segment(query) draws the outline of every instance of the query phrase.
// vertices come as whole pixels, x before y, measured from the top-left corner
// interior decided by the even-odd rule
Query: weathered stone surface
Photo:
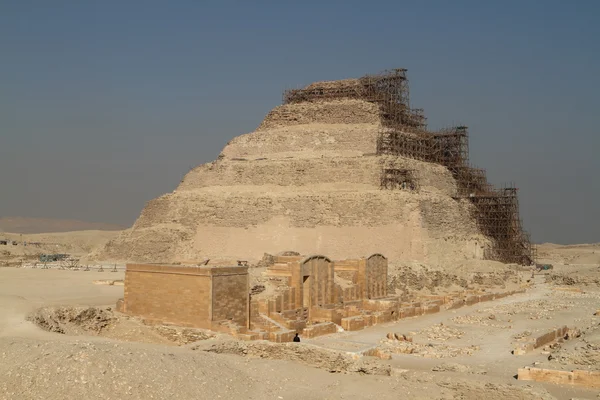
[[[194,168],[184,178],[176,190],[148,202],[132,228],[122,233],[94,257],[98,259],[166,263],[205,259],[260,260],[265,252],[273,254],[290,249],[306,254],[322,253],[334,258],[356,258],[378,251],[393,259],[411,259],[434,263],[451,258],[483,258],[482,246],[488,241],[480,233],[471,215],[469,203],[453,200],[456,183],[449,171],[440,165],[394,156],[375,156],[381,126],[379,109],[374,104],[357,100],[282,105],[271,112],[257,131],[236,137],[228,143],[217,160]],[[380,176],[383,167],[414,170],[421,190],[380,190]]]

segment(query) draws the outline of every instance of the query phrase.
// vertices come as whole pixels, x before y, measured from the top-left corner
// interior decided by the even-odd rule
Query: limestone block
[[[540,336],[536,338],[534,348],[538,348],[546,344],[553,342],[556,338],[556,330],[552,330],[552,331]]]
[[[411,336],[408,336],[404,334],[398,333],[394,333],[393,335],[395,340],[401,341],[412,342],[413,340]]]
[[[353,331],[360,330],[364,329],[365,325],[364,319],[362,317],[356,316],[356,317],[341,318],[341,325],[344,330],[349,331]]]
[[[399,309],[399,318],[403,318],[414,317],[415,315],[415,307],[404,307]]]
[[[573,372],[533,368],[519,368],[518,371],[518,380],[525,380],[532,381],[545,382],[557,384],[573,384]]]
[[[573,384],[593,388],[600,388],[600,371],[595,371],[573,370]]]
[[[393,320],[391,313],[380,312],[373,315],[374,325],[382,323],[389,322]]]
[[[424,314],[431,314],[436,313],[440,311],[440,305],[434,304],[436,305],[426,305],[424,308]]]
[[[385,360],[389,360],[392,358],[391,354],[381,350],[381,349],[376,348],[373,348],[366,350],[361,353],[363,356],[376,357]]]
[[[303,330],[306,326],[306,322],[302,320],[288,320],[285,325],[288,329],[299,332]]]
[[[465,300],[461,299],[457,299],[459,300],[454,300],[454,301],[448,304],[447,309],[449,310],[453,309],[457,309],[464,306],[465,304]]]
[[[523,355],[534,350],[535,348],[535,343],[533,342],[526,342],[528,343],[521,344],[516,347],[513,352],[514,355]]]
[[[494,295],[492,294],[486,294],[484,295],[480,295],[479,298],[479,302],[483,302],[490,301],[494,299]]]
[[[373,316],[371,315],[363,315],[363,316],[365,327],[372,326],[374,322],[373,321]]]
[[[518,380],[524,380],[542,382],[564,385],[573,385],[591,388],[600,388],[600,371],[586,371],[582,370],[566,371],[543,369],[526,367],[518,369]]]
[[[568,331],[568,327],[567,326],[563,326],[559,328],[558,328],[556,332],[556,338],[558,339],[563,338],[567,335]]]
[[[296,332],[291,330],[279,330],[281,331],[277,331],[269,333],[269,340],[273,342],[281,343],[286,342],[292,342]]]
[[[334,323],[330,322],[326,322],[324,323],[314,324],[303,329],[302,335],[308,338],[312,338],[337,332],[337,327]]]
[[[116,310],[119,312],[124,313],[126,312],[125,307],[125,303],[123,298],[121,298],[117,301],[116,306]]]

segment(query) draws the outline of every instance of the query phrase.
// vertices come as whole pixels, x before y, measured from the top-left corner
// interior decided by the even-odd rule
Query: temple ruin
[[[347,331],[361,330],[366,327],[405,318],[438,312],[442,309],[455,308],[504,297],[517,292],[487,292],[483,290],[465,290],[438,296],[424,295],[408,298],[388,294],[388,259],[380,253],[358,259],[332,260],[325,255],[302,256],[275,256],[266,273],[276,290],[270,293],[253,293],[249,285],[248,267],[187,266],[148,264],[129,264],[126,269],[124,297],[116,306],[119,311],[142,318],[149,324],[172,324],[227,333],[244,340],[269,340],[275,342],[290,342],[297,333],[306,339],[337,332],[341,329]]]

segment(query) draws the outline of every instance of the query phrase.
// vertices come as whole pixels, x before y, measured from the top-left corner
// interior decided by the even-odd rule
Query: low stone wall
[[[543,346],[547,344],[551,343],[556,340],[561,339],[565,337],[569,330],[566,325],[561,327],[556,328],[548,332],[536,337],[528,338],[524,343],[520,343],[514,350],[513,354],[517,355],[521,355]]]
[[[479,293],[467,292],[465,293],[463,298],[456,298],[460,296],[444,296],[444,304],[440,306],[444,309],[455,309],[459,308],[463,306],[468,306],[477,304],[481,302],[485,302],[499,299],[516,294],[525,293],[526,289],[521,289],[498,293],[487,293],[483,294]]]
[[[364,329],[366,324],[365,323],[365,319],[361,316],[356,316],[352,317],[342,318],[341,323],[342,328],[347,331],[355,331]]]
[[[543,382],[566,385],[574,385],[592,388],[600,388],[600,371],[585,371],[581,370],[565,371],[545,369],[527,367],[518,369],[518,379],[521,380]]]
[[[307,338],[312,338],[337,332],[337,327],[335,323],[329,322],[324,322],[326,323],[321,323],[309,326],[303,329],[302,335]]]
[[[280,330],[282,331],[272,332],[269,335],[269,340],[273,342],[279,343],[288,342],[292,342],[296,332],[292,330]]]
[[[337,332],[337,326],[341,326],[345,331],[354,331],[363,329],[373,325],[391,322],[406,318],[436,313],[445,310],[458,308],[467,305],[503,298],[507,296],[525,292],[525,289],[498,293],[485,293],[474,291],[465,291],[443,296],[422,296],[419,301],[403,302],[396,298],[391,298],[360,300],[347,303],[344,308],[333,308],[313,307],[310,311],[312,319],[319,322],[313,325],[306,326],[306,322],[300,318],[301,310],[289,310],[277,313],[277,304],[281,304],[281,299],[261,301],[251,306],[254,311],[258,308],[260,312],[270,316],[280,326],[268,331],[270,341],[291,341],[294,336],[287,336],[287,330],[300,333],[304,338],[312,338]],[[553,335],[548,335],[548,339],[544,338],[538,339],[540,344],[552,337],[552,341],[558,333],[552,331]],[[256,324],[256,328],[264,328]]]

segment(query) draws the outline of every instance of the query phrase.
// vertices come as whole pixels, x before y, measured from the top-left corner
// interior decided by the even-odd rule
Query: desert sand
[[[123,295],[122,272],[0,267],[0,377],[0,399],[64,398],[230,398],[337,399],[350,398],[395,399],[399,396],[428,399],[546,399],[595,398],[599,390],[514,380],[517,369],[526,366],[559,369],[598,369],[598,351],[600,344],[600,317],[593,315],[600,303],[599,264],[555,264],[553,270],[532,276],[530,271],[521,273],[527,285],[526,292],[494,301],[376,326],[357,332],[342,332],[296,343],[240,342],[224,335],[183,328],[145,325],[141,320],[120,314],[114,310],[115,302]],[[521,338],[534,335],[560,325],[577,328],[582,335],[554,347],[541,348],[520,356],[511,353]],[[572,246],[543,246],[550,259],[559,260],[567,252],[570,257],[586,257],[597,245],[576,246],[581,252],[577,256]],[[371,357],[348,357],[372,346],[390,349],[404,347],[388,360]],[[385,339],[389,332],[399,332],[412,338],[410,345]],[[578,271],[574,283],[565,279]]]

